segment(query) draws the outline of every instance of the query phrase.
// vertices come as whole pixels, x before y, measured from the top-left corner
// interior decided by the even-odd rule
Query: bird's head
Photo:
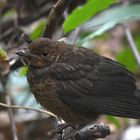
[[[59,61],[60,57],[60,46],[63,46],[63,42],[55,41],[49,40],[51,39],[43,38],[39,38],[29,43],[26,49],[18,50],[16,54],[17,54],[23,58],[24,59],[25,59],[29,66],[37,67],[41,68],[39,67],[45,67],[50,65],[55,62]]]

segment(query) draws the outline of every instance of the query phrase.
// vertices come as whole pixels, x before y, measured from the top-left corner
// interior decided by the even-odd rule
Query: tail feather
[[[123,98],[101,97],[95,97],[93,98],[88,98],[79,100],[79,102],[77,99],[77,106],[81,106],[79,107],[89,112],[96,112],[102,114],[115,116],[122,117],[131,118],[140,119],[140,105],[135,98],[128,98],[130,97]]]

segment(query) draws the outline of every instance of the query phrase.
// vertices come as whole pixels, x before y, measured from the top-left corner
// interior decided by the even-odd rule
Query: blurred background
[[[139,90],[140,88],[140,59],[135,56],[140,50],[140,1],[126,0],[106,0],[102,1],[96,0],[73,0],[64,13],[53,35],[53,39],[57,40],[62,39],[67,42],[73,44],[81,45],[90,49],[100,54],[111,58],[127,66],[128,69],[136,75],[136,83]],[[26,77],[26,74],[28,69],[15,53],[17,49],[25,47],[27,45],[21,37],[21,33],[26,33],[34,40],[42,35],[48,15],[53,6],[58,1],[56,0],[0,0],[0,103],[5,103],[9,105],[15,105],[26,106],[38,109],[43,109],[36,101],[30,90]],[[0,140],[47,140],[47,131],[53,128],[56,124],[56,119],[46,113],[41,113],[34,111],[19,109],[8,109],[0,105]],[[140,120],[129,119],[110,116],[101,116],[97,122],[101,122],[109,124],[112,132],[111,135],[107,136],[104,140],[140,140]],[[134,52],[133,47],[135,48],[136,52]],[[132,37],[130,41],[129,35]]]

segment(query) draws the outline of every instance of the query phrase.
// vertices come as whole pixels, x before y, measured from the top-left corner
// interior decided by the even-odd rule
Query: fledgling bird
[[[101,56],[86,48],[81,47],[77,47],[73,45],[67,44],[63,42],[55,41],[45,38],[40,38],[28,44],[27,50],[17,52],[17,54],[23,57],[28,63],[29,68],[27,76],[28,81],[32,92],[39,103],[48,110],[53,113],[60,117],[68,123],[75,125],[79,124],[88,123],[92,121],[96,118],[98,114],[112,115],[115,116],[131,118],[140,119],[140,106],[134,93],[136,89],[134,75],[126,69],[126,67],[106,57]]]

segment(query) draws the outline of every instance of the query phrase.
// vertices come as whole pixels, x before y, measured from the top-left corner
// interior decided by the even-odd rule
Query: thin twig
[[[52,35],[55,29],[61,18],[63,14],[63,13],[69,4],[72,0],[59,0],[53,7],[48,16],[45,29],[43,35],[42,35],[43,37],[52,38]]]
[[[17,132],[15,123],[14,122],[13,112],[12,112],[11,108],[8,108],[8,113],[11,127],[12,134],[13,136],[13,140],[18,140]],[[11,100],[9,95],[7,94],[8,95],[4,98],[6,99],[6,103],[10,106],[11,104]]]
[[[51,116],[56,117],[57,117],[57,116],[50,112],[42,109],[36,109],[31,107],[25,106],[13,105],[9,105],[4,103],[0,103],[0,106],[7,108],[18,109],[30,110],[35,111],[40,113],[44,113]]]
[[[137,62],[139,67],[140,67],[140,55],[136,46],[133,38],[129,28],[127,24],[124,24],[125,33],[129,44],[130,48],[131,49],[134,56]]]
[[[72,32],[71,33],[68,38],[69,43],[71,44],[75,44],[77,39],[80,32],[80,27],[78,27]]]

